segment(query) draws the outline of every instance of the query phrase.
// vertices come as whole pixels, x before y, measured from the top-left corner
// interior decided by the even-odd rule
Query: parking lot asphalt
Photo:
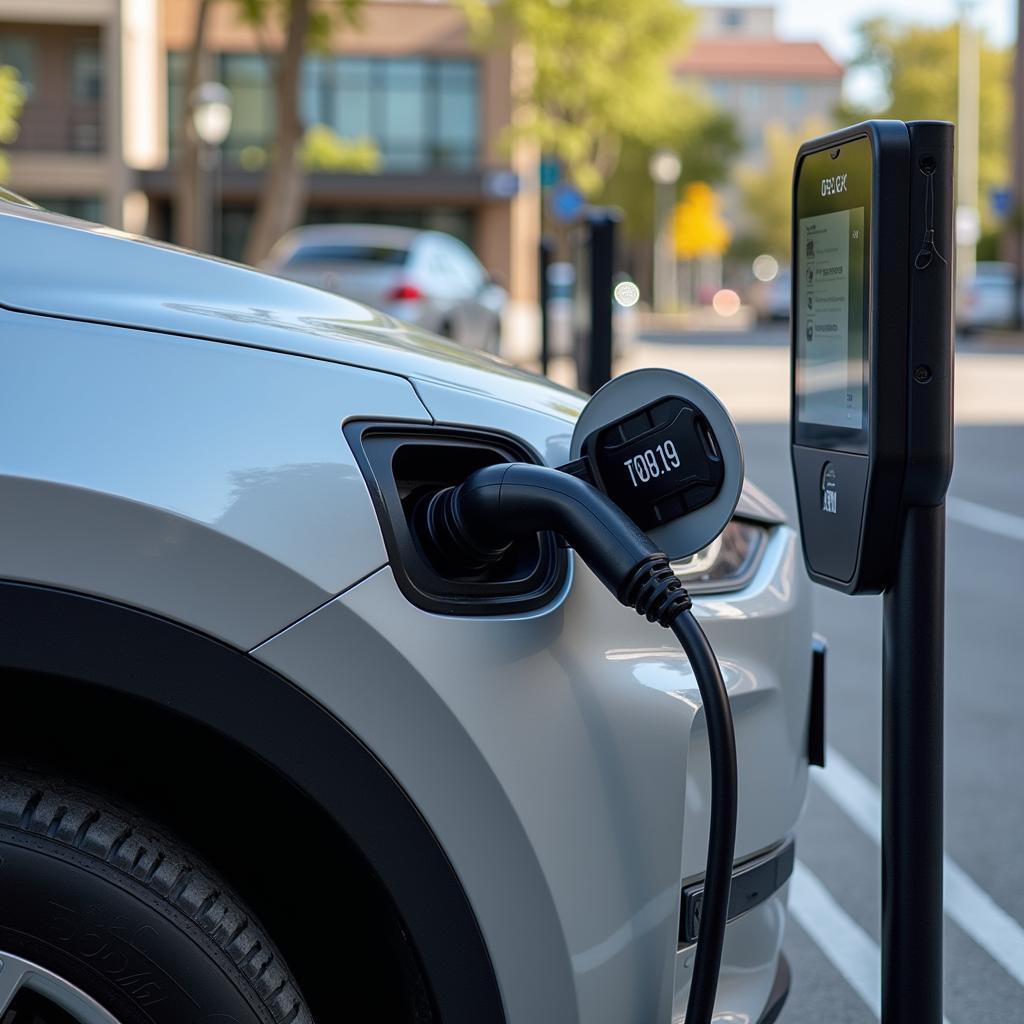
[[[1020,853],[1024,816],[1024,634],[1020,626],[1024,572],[1024,425],[973,426],[958,427],[947,539],[946,820],[946,1016],[950,1024],[981,1020],[1024,1020],[1024,876]],[[881,724],[881,598],[848,597],[815,586],[815,629],[828,638],[827,736],[831,758],[824,774],[817,768],[797,838],[797,856],[805,871],[794,879],[786,947],[795,979],[783,1021],[790,1024],[842,1021],[869,1023],[876,1019],[880,890],[877,818]],[[785,425],[741,423],[748,473],[795,517]]]

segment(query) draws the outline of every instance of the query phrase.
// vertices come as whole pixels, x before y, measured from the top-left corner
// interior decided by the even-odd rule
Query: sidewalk
[[[632,344],[616,364],[616,374],[647,366],[662,366],[684,372],[700,380],[720,397],[737,420],[751,422],[786,422],[789,418],[789,351],[780,347],[732,345],[727,348],[710,345],[669,345],[638,342]],[[967,425],[1024,424],[1024,348],[1020,351],[1000,353],[996,351],[957,352],[955,368],[955,414],[957,423]],[[568,359],[561,359],[552,364],[550,377],[560,383],[575,387],[575,367]]]

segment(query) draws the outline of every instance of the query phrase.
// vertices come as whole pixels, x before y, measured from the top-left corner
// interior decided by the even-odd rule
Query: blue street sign
[[[568,222],[577,218],[586,206],[586,200],[580,191],[569,183],[563,183],[554,188],[551,195],[551,207],[553,215],[562,222]]]
[[[1008,188],[991,188],[989,195],[989,199],[991,208],[994,214],[998,216],[1005,216],[1011,212],[1013,201],[1012,191]]]

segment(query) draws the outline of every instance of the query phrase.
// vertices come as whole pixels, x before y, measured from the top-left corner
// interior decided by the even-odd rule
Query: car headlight
[[[734,518],[711,544],[690,556],[671,563],[676,575],[690,592],[696,593],[736,591],[747,585],[755,573],[764,551],[768,534],[766,526]]]

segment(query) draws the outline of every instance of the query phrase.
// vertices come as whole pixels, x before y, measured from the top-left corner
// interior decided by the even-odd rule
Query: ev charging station
[[[952,210],[953,126],[945,122],[870,121],[808,142],[798,152],[794,179],[791,350],[791,451],[806,566],[814,581],[850,594],[884,593],[882,891],[882,1003],[884,1024],[942,1024],[942,892],[944,500],[952,468]],[[599,388],[580,414],[571,443],[572,462],[556,469],[530,463],[501,462],[476,469],[461,482],[421,496],[412,515],[419,549],[450,579],[469,580],[504,558],[518,538],[549,530],[560,535],[621,603],[675,634],[688,658],[700,691],[707,726],[712,785],[708,849],[695,957],[686,1015],[687,1024],[708,1024],[712,1020],[730,899],[738,807],[736,746],[730,707],[720,668],[669,560],[694,553],[722,532],[736,508],[743,481],[743,454],[732,419],[711,391],[685,375],[652,368],[625,374]]]
[[[804,143],[797,155],[793,191],[791,356],[791,452],[805,561],[812,580],[849,594],[883,593],[882,1021],[886,1024],[939,1024],[942,1020],[943,683],[945,495],[952,469],[953,125],[946,122],[869,121]]]

